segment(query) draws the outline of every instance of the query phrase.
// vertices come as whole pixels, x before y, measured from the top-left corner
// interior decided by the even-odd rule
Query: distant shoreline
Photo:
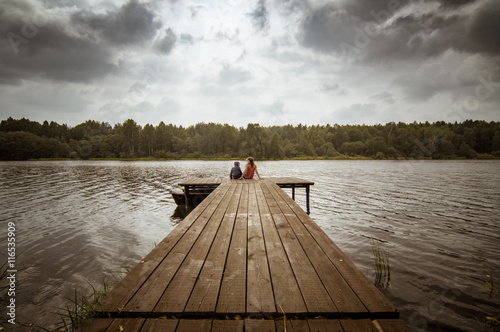
[[[311,161],[334,160],[364,160],[397,161],[435,161],[450,160],[448,161],[457,160],[500,160],[500,157],[490,156],[482,156],[475,158],[443,158],[441,159],[431,158],[374,158],[361,156],[357,157],[351,157],[347,156],[343,157],[324,157],[320,158],[308,157],[301,157],[281,159],[258,159],[258,161]],[[143,158],[91,158],[87,159],[69,158],[44,158],[24,160],[3,160],[6,161],[226,161],[243,160],[247,157],[223,158],[182,158],[178,159],[170,158],[162,158],[147,157]]]
[[[260,160],[428,160],[500,159],[500,122],[492,122],[467,120],[461,123],[390,123],[383,125],[319,125],[315,126],[289,125],[266,127],[250,123],[246,128],[212,123],[201,123],[187,127],[161,123],[156,126],[148,124],[143,127],[131,119],[115,125],[90,120],[74,127],[46,121],[42,123],[25,119],[9,119],[0,121],[0,160],[190,160],[231,160],[253,156]]]

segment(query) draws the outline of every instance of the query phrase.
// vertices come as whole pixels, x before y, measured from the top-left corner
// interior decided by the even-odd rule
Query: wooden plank
[[[250,319],[246,319],[245,322],[245,332],[275,332],[276,328],[274,320],[262,320]]]
[[[366,332],[379,332],[376,328],[372,323],[370,319],[366,319],[348,320],[345,319],[340,321],[341,325],[345,332],[357,332],[361,331]]]
[[[116,318],[108,328],[106,331],[109,332],[125,331],[130,332],[139,332],[141,328],[144,323],[144,319],[142,318],[128,319],[130,318]]]
[[[244,321],[242,320],[213,320],[212,325],[212,332],[243,332],[244,330]]]
[[[311,332],[342,332],[343,330],[339,320],[333,319],[308,319],[308,321],[309,327]]]
[[[310,212],[310,187],[308,186],[306,186],[306,212],[309,216]]]
[[[279,332],[307,332],[311,331],[306,320],[289,320],[287,319],[286,321],[278,320],[275,321],[276,331]],[[285,330],[285,326],[286,324],[286,328]]]
[[[200,186],[215,185],[219,185],[223,183],[225,181],[221,178],[214,177],[212,178],[201,178],[191,177],[193,178],[189,178],[185,179],[178,183],[178,185],[183,186]]]
[[[247,315],[260,318],[272,315],[276,313],[276,307],[272,287],[262,228],[256,193],[255,184],[249,185],[248,227],[248,244],[247,295],[246,307]]]
[[[196,208],[159,243],[152,251],[105,296],[96,307],[96,311],[107,312],[120,312],[124,306],[161,263],[172,249],[194,224],[203,213],[211,213],[206,209],[213,200],[218,198],[225,190],[223,187],[219,187]]]
[[[300,186],[309,185],[314,185],[314,182],[294,177],[278,177],[280,178],[273,177],[269,177],[271,178],[266,178],[264,179],[272,182],[278,185],[302,185]]]
[[[268,185],[275,185],[268,182],[263,182],[261,186],[265,196],[275,224],[281,239],[299,287],[309,312],[316,314],[329,313],[337,313],[338,310],[329,295],[303,249],[289,225],[280,207],[281,205],[286,204],[276,192],[270,190]]]
[[[276,332],[284,332],[293,331],[292,325],[289,319],[285,320],[279,319],[280,320],[276,320],[275,323]]]
[[[374,320],[372,323],[377,327],[379,331],[390,332],[411,332],[410,328],[403,320],[399,319],[377,319],[379,320]]]
[[[214,199],[199,216],[189,229],[172,249],[166,257],[158,266],[148,279],[144,283],[125,306],[123,310],[125,312],[146,313],[150,314],[175,274],[177,270],[184,260],[195,243],[219,204],[227,193],[227,187],[225,187],[218,191]]]
[[[309,332],[310,330],[307,320],[291,320],[292,329],[289,331],[300,332]]]
[[[217,232],[220,226],[232,197],[233,193],[237,185],[233,185],[228,188],[227,193],[219,204],[199,237],[167,287],[153,311],[157,313],[166,313],[176,315],[183,312],[188,301],[213,242]]]
[[[167,332],[175,332],[179,321],[175,319],[147,319],[144,324],[141,330],[139,331],[144,332],[154,332],[158,331]]]
[[[110,318],[87,318],[80,324],[76,330],[76,332],[105,332],[112,323],[114,319]]]
[[[293,273],[278,233],[273,221],[261,187],[261,185],[255,186],[257,199],[262,225],[267,257],[269,264],[271,279],[277,312],[284,310],[287,314],[291,313],[296,314],[305,314],[307,309],[299,289],[297,282]]]
[[[293,211],[300,208],[295,204],[291,205],[291,201],[284,200],[286,193],[274,185],[268,185],[269,190],[273,192],[275,196],[280,195],[282,199],[280,202],[280,207],[286,218],[290,226],[305,252],[309,260],[314,267],[325,288],[330,295],[339,311],[343,313],[367,313],[367,310],[363,304],[324,252],[319,246],[313,237],[307,230],[304,225]]]
[[[395,308],[392,304],[370,281],[336,245],[320,227],[300,208],[292,210],[302,222],[306,228],[328,257],[355,293],[360,299],[369,312],[373,313],[377,313],[387,318],[399,318],[399,314],[397,313]],[[282,195],[285,201],[291,206],[295,203],[288,196]]]
[[[232,234],[237,211],[243,185],[241,184],[235,184],[235,190],[232,194],[232,197],[223,219],[220,227],[208,256],[205,262],[201,272],[185,309],[185,313],[211,313],[215,312],[221,282],[229,248],[230,240]]]
[[[181,319],[178,324],[177,331],[182,332],[211,332],[212,320],[193,320]]]
[[[182,180],[182,182],[178,183],[178,185],[183,186],[195,184],[199,178],[192,177]]]
[[[247,229],[248,207],[248,185],[244,185],[242,189],[241,197],[238,208],[235,223],[228,254],[220,289],[219,297],[216,309],[217,315],[241,315],[245,313],[246,305],[246,265]]]

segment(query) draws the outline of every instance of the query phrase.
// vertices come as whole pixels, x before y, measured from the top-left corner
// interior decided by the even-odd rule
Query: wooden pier
[[[388,299],[371,283],[295,201],[278,186],[276,179],[267,178],[263,180],[225,180],[204,200],[117,285],[106,296],[96,308],[105,318],[88,319],[78,327],[80,331],[320,331],[410,331]]]

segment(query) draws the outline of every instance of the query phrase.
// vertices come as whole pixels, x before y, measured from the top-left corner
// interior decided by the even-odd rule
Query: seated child
[[[240,165],[240,163],[236,161],[234,163],[234,168],[233,166],[230,172],[230,179],[238,179],[242,176],[242,172],[239,165]]]

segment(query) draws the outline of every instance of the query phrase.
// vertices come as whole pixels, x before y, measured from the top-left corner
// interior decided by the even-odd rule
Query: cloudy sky
[[[150,0],[0,0],[0,119],[26,117],[36,121],[50,120],[75,125],[88,119],[117,123],[131,117],[141,124],[161,122],[188,125],[200,122],[217,122],[243,126],[252,121],[263,125],[304,124],[371,124],[395,121],[462,121],[468,118],[500,121],[500,1],[496,0],[258,0],[169,1]]]

